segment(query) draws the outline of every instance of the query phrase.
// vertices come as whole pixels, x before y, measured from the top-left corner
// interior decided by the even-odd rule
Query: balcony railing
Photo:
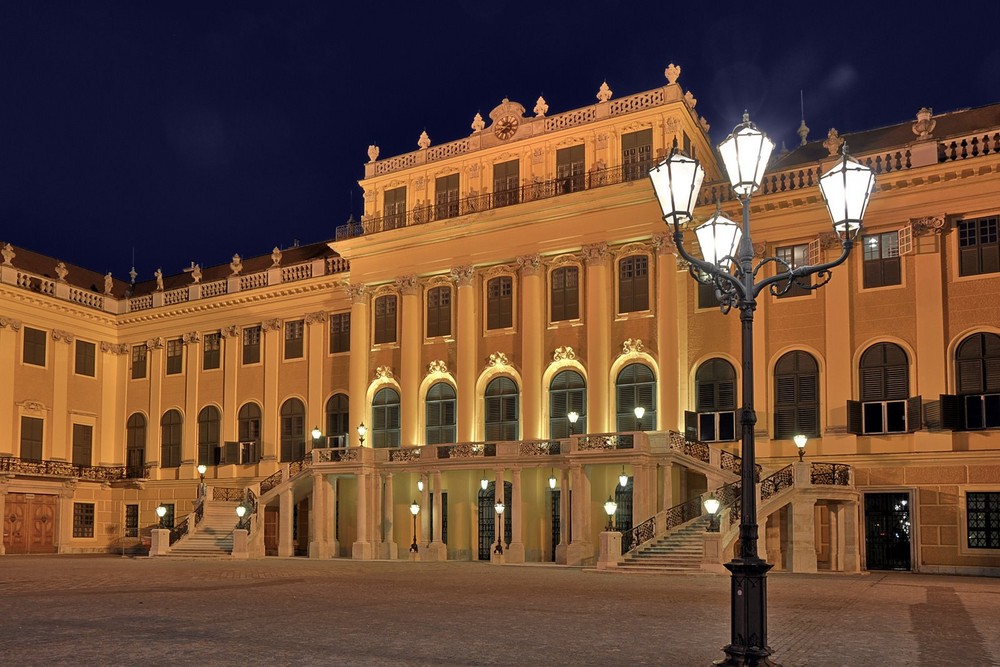
[[[65,461],[30,460],[17,457],[0,457],[0,472],[6,472],[18,474],[75,478],[85,480],[106,482],[121,481],[132,479],[149,479],[153,467],[149,464],[140,467],[120,466],[79,466]]]

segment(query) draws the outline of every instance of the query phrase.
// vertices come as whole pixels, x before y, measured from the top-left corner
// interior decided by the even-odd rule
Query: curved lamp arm
[[[836,260],[818,265],[807,265],[769,277],[753,285],[753,296],[755,297],[764,289],[774,284],[816,274],[828,273],[833,268],[843,263],[848,257],[855,242],[851,239],[843,239],[842,244],[842,253]],[[818,287],[827,282],[828,278],[815,287]]]
[[[725,281],[731,285],[741,298],[745,298],[746,294],[745,287],[739,279],[715,265],[700,259],[694,257],[687,252],[683,246],[683,233],[675,225],[675,230],[673,236],[674,244],[683,259],[707,274]]]

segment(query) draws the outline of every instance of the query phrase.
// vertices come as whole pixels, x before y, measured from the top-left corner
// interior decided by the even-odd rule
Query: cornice
[[[10,301],[20,303],[30,307],[41,307],[49,311],[77,320],[81,319],[107,326],[114,327],[118,326],[117,315],[93,309],[79,307],[75,302],[63,300],[22,289],[12,289],[4,285],[0,290],[0,297]]]

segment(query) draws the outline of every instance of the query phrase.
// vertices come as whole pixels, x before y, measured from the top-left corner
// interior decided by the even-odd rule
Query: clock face
[[[506,140],[511,138],[517,131],[519,123],[518,119],[514,116],[509,115],[503,117],[496,122],[494,128],[495,135],[501,140]]]

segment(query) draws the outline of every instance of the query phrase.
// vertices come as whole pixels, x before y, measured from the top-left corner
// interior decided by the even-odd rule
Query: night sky
[[[1000,102],[1000,2],[922,3],[780,3],[659,3],[366,2],[45,2],[5,0],[0,5],[0,240],[125,279],[134,254],[140,280],[149,280],[158,266],[171,275],[194,261],[206,266],[228,262],[234,251],[246,256],[270,253],[271,247],[328,240],[351,213],[359,218],[363,202],[359,186],[369,143],[379,144],[382,158],[413,150],[423,129],[436,145],[468,135],[475,112],[486,114],[506,96],[530,110],[543,93],[553,114],[592,103],[605,78],[617,97],[664,85],[664,67],[672,61],[684,68],[679,83],[693,93],[717,143],[738,123],[743,108],[778,143],[797,144],[801,88],[812,139],[822,138],[831,126],[843,133],[911,120],[924,104],[940,112]]]

